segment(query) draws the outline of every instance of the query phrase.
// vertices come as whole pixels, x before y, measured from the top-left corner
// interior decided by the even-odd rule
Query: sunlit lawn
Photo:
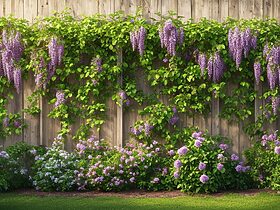
[[[190,196],[188,195],[180,197],[166,198],[133,198],[113,197],[109,196],[105,197],[76,197],[54,196],[42,196],[18,195],[14,193],[7,193],[3,194],[0,194],[0,210],[16,210],[20,209],[25,210],[61,210],[66,209],[75,210],[94,209],[101,210],[105,209],[142,210],[158,209],[165,210],[181,209],[188,210],[196,210],[201,209],[205,210],[234,209],[234,210],[239,209],[246,210],[244,209],[260,210],[267,209],[276,210],[280,210],[280,195],[278,194],[261,193],[256,195],[250,195],[230,194],[217,197],[218,196]]]

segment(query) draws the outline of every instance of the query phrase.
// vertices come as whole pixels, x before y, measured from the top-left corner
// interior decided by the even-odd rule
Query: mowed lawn
[[[134,198],[114,197],[110,196],[104,197],[76,197],[54,196],[41,196],[19,195],[12,193],[0,194],[0,210],[62,210],[66,209],[73,210],[83,210],[87,209],[106,210],[122,209],[123,210],[155,210],[153,209],[168,210],[178,209],[187,210],[218,210],[222,209],[243,210],[262,210],[267,209],[276,210],[280,210],[280,195],[278,194],[262,193],[255,195],[227,194],[229,195],[215,196],[208,195],[192,196],[188,195],[179,197],[167,198]]]

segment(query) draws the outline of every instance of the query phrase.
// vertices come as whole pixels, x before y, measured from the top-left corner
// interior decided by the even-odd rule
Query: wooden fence
[[[145,17],[156,17],[155,13],[160,12],[165,15],[169,10],[175,11],[179,15],[187,19],[191,18],[196,21],[203,17],[214,19],[221,21],[230,16],[236,18],[247,18],[258,17],[262,18],[269,17],[280,18],[280,0],[170,0],[73,0],[0,0],[0,16],[5,16],[12,14],[16,17],[28,19],[30,22],[37,16],[46,16],[50,15],[55,11],[61,11],[68,7],[75,16],[86,15],[90,15],[96,13],[109,14],[122,9],[125,13],[134,13],[139,6],[143,8],[143,13]],[[5,147],[18,141],[23,141],[38,145],[49,145],[59,129],[59,121],[46,117],[53,106],[48,105],[47,100],[43,99],[39,101],[42,111],[39,116],[33,117],[24,113],[24,117],[27,127],[21,136],[13,136],[0,140],[0,144],[4,145]],[[212,109],[210,114],[206,117],[200,116],[192,117],[181,116],[181,126],[192,125],[197,125],[203,130],[207,130],[213,134],[219,134],[227,136],[233,140],[233,151],[239,153],[250,144],[249,140],[242,130],[242,123],[230,123],[218,117],[220,109],[219,101],[215,100],[212,103]],[[110,139],[113,145],[122,145],[128,138],[129,127],[140,117],[137,114],[137,107],[129,111],[123,111],[122,108],[117,107],[114,102],[108,100],[108,119],[99,132],[94,132],[101,138]],[[29,79],[23,83],[23,91],[12,100],[10,102],[7,109],[12,113],[20,111],[23,108],[27,107],[27,98],[32,92],[35,86],[33,79]],[[262,102],[257,100],[255,103],[256,107],[255,116],[261,111],[258,108]],[[79,122],[72,127],[73,132],[77,129]],[[66,148],[71,149],[71,142],[66,143]],[[279,121],[274,126],[280,127]],[[71,133],[68,138],[71,139]]]

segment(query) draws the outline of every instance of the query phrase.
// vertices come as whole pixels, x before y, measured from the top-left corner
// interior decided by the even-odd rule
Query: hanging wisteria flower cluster
[[[62,64],[62,58],[64,54],[64,46],[59,44],[58,45],[57,39],[53,38],[52,38],[48,45],[48,50],[50,58],[51,59],[48,65],[48,69],[47,67],[48,73],[48,80],[55,74],[56,68]]]
[[[176,44],[182,45],[184,41],[184,31],[182,27],[178,29],[177,29],[175,25],[173,25],[172,20],[167,20],[164,24],[163,28],[160,28],[159,30],[159,34],[161,45],[162,48],[166,48],[169,55],[174,56],[176,55]]]
[[[273,89],[277,86],[275,85],[280,85],[279,79],[280,73],[280,46],[273,46],[270,48],[269,49],[268,45],[265,45],[263,52],[265,58],[267,62],[267,77],[270,89],[272,90]]]
[[[215,53],[215,54],[210,57],[207,63],[208,78],[211,80],[215,83],[219,82],[221,79],[226,68],[225,64],[222,58],[218,52]]]
[[[138,50],[140,55],[143,56],[145,47],[146,30],[142,25],[138,30],[131,32],[130,33],[130,40],[132,45],[133,51]]]
[[[6,76],[9,82],[13,82],[17,92],[18,93],[20,92],[22,77],[21,73],[21,69],[16,65],[17,63],[21,58],[24,50],[24,46],[21,42],[21,34],[18,32],[11,32],[9,33],[5,30],[3,30],[2,37],[2,43],[0,47],[2,59],[1,57],[0,62],[0,76]]]
[[[244,31],[240,31],[239,27],[235,27],[235,29],[230,29],[228,33],[228,39],[229,51],[230,55],[236,63],[236,67],[239,68],[240,64],[244,55],[244,58],[247,58],[251,49],[255,49],[257,46],[257,36],[253,35],[250,29],[251,28],[248,28]]]

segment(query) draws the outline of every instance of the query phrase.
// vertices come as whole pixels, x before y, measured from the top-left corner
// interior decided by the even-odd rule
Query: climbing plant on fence
[[[276,121],[279,109],[280,61],[280,47],[279,43],[280,25],[273,19],[262,20],[258,19],[236,20],[229,18],[224,22],[203,19],[199,22],[183,21],[171,13],[167,16],[159,16],[158,20],[147,20],[140,15],[126,16],[119,12],[107,16],[101,15],[79,18],[75,18],[65,12],[39,19],[32,24],[20,19],[9,17],[0,19],[1,40],[0,79],[0,135],[4,136],[20,132],[25,123],[21,118],[21,113],[15,114],[8,113],[6,109],[8,98],[17,96],[20,91],[22,80],[33,74],[36,86],[35,90],[29,98],[30,106],[22,111],[36,116],[40,111],[37,101],[41,97],[46,97],[53,106],[49,117],[59,119],[61,123],[61,134],[66,135],[77,118],[83,118],[83,123],[73,138],[83,139],[88,135],[91,128],[97,128],[105,122],[106,101],[110,98],[127,109],[134,103],[145,105],[140,114],[148,116],[145,121],[138,121],[132,129],[131,134],[136,138],[149,141],[155,136],[173,141],[176,136],[184,136],[185,130],[178,129],[177,124],[180,112],[192,115],[199,113],[206,114],[210,112],[212,98],[219,99],[222,106],[221,117],[231,120],[246,122],[245,130],[252,136],[263,134],[263,123]],[[254,114],[254,101],[258,98],[253,84],[264,87],[259,98],[265,100],[265,105],[260,108],[263,114],[255,121],[250,120]],[[137,71],[144,72],[147,82],[154,92],[148,94],[137,87]],[[168,105],[161,103],[159,98],[162,94],[169,99]],[[122,61],[118,61],[121,53]]]

